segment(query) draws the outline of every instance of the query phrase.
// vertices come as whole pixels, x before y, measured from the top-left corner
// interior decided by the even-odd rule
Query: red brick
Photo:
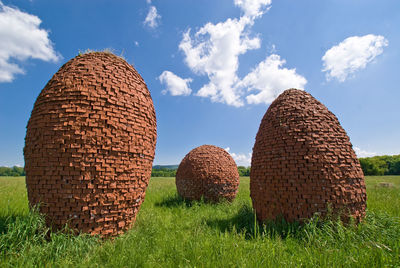
[[[155,149],[156,137],[156,120],[152,99],[144,81],[134,68],[121,58],[110,53],[96,52],[77,56],[68,62],[55,74],[42,91],[36,101],[28,123],[24,150],[28,198],[31,206],[46,200],[48,208],[42,206],[41,211],[46,214],[47,222],[57,229],[61,228],[69,221],[70,215],[74,215],[75,229],[103,236],[114,236],[128,229],[134,221],[140,206],[143,201],[150,176]],[[96,208],[101,205],[113,205],[112,200],[121,200],[115,208],[101,208],[103,216]],[[141,190],[130,193],[129,197],[124,195],[133,187]],[[116,211],[119,219],[114,221],[112,211]]]
[[[352,216],[356,221],[361,221],[365,214],[367,196],[365,190],[364,175],[346,132],[341,126],[336,116],[332,113],[322,104],[305,91],[290,89],[281,94],[269,107],[261,122],[253,149],[250,179],[250,189],[253,206],[260,221],[271,220],[282,217],[290,222],[295,221],[301,222],[317,213],[322,216],[326,216],[328,205],[332,208],[334,214],[340,214],[345,207],[349,214],[341,214],[342,220]],[[280,141],[283,141],[291,146],[282,147]]]
[[[179,166],[176,175],[176,184],[179,195],[190,200],[199,200],[203,197],[207,201],[217,202],[223,199],[231,201],[235,198],[238,190],[239,182],[239,176],[236,164],[235,162],[228,152],[221,148],[211,145],[203,145],[192,150],[184,157]]]

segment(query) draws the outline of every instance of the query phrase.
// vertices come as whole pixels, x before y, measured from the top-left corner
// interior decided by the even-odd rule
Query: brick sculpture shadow
[[[77,231],[93,234],[98,234],[104,237],[117,235],[127,230],[134,221],[145,196],[145,191],[150,178],[156,143],[156,119],[152,99],[144,81],[134,68],[121,58],[107,52],[95,52],[78,56],[66,63],[52,78],[41,92],[35,103],[27,128],[24,151],[27,189],[30,207],[40,203],[40,212],[46,215],[47,224],[57,229],[63,228],[66,224]]]
[[[258,131],[253,151],[250,176],[250,189],[253,206],[260,221],[271,220],[281,217],[290,222],[297,221],[301,222],[312,217],[316,212],[323,217],[330,213],[341,216],[343,220],[349,220],[348,216],[352,217],[358,222],[365,216],[366,202],[366,193],[363,173],[348,136],[336,117],[322,104],[305,91],[293,89],[289,89],[284,92],[271,104],[263,118]]]
[[[231,201],[235,198],[238,190],[239,182],[239,176],[236,164],[235,162],[228,152],[221,148],[211,145],[203,145],[190,151],[182,160],[177,170],[176,177],[176,186],[179,195],[188,200],[199,200],[203,197],[205,201],[218,202],[224,199]]]

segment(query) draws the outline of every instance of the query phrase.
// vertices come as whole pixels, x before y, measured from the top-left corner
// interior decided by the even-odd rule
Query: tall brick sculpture
[[[302,221],[311,217],[316,213],[320,213],[322,217],[326,215],[330,205],[332,213],[336,215],[340,214],[346,221],[349,215],[359,222],[365,215],[366,203],[366,193],[363,173],[348,136],[336,117],[322,104],[305,91],[290,89],[284,92],[271,104],[263,118],[258,131],[253,151],[250,176],[250,188],[253,205],[259,220],[273,220],[280,216],[289,221]]]
[[[47,223],[57,229],[61,228],[67,224],[75,230],[92,234],[98,234],[104,237],[117,235],[128,229],[134,221],[145,196],[145,191],[150,178],[156,143],[156,119],[152,99],[144,81],[134,68],[121,58],[107,52],[94,52],[75,57],[60,68],[41,92],[35,103],[27,128],[24,150],[27,188],[30,206],[40,204],[40,212],[45,213]]]
[[[228,152],[221,148],[211,145],[203,145],[192,150],[184,157],[179,166],[176,175],[176,186],[179,195],[189,200],[199,200],[203,197],[206,201],[217,202],[223,199],[231,201],[235,198],[238,190],[239,182],[239,176],[237,167],[235,162]]]

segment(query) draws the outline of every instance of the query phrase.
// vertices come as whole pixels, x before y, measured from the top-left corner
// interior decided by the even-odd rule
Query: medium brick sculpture
[[[176,175],[176,183],[178,194],[184,198],[190,200],[199,200],[203,197],[205,201],[218,202],[224,199],[231,201],[235,198],[238,190],[239,182],[239,173],[235,162],[228,152],[221,148],[211,145],[203,145],[192,150],[184,157],[179,166]]]
[[[156,119],[152,99],[144,81],[134,68],[121,58],[107,52],[94,52],[78,56],[66,63],[52,78],[41,92],[35,103],[27,128],[24,151],[27,189],[30,206],[40,204],[40,212],[45,214],[47,223],[58,230],[67,224],[77,231],[93,234],[98,234],[103,237],[114,236],[128,229],[134,221],[145,196],[145,191],[150,178],[156,143]]]
[[[358,222],[365,216],[366,202],[366,193],[363,173],[348,136],[336,117],[322,104],[305,91],[293,89],[289,89],[284,92],[271,104],[263,118],[258,131],[253,151],[250,176],[250,189],[253,206],[260,221],[271,220],[281,217],[290,222],[297,221],[301,222],[312,217],[315,213],[319,213],[322,217],[326,216],[330,206],[334,215],[341,215],[342,219],[347,220],[349,215]]]

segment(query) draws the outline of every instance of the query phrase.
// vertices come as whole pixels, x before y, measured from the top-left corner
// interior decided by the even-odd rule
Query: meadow
[[[113,240],[104,240],[86,235],[75,236],[67,233],[58,232],[48,235],[42,216],[35,212],[29,212],[24,177],[0,177],[0,267],[41,267],[45,266],[98,267],[317,267],[400,267],[400,176],[372,176],[366,177],[368,200],[367,216],[360,225],[343,225],[334,219],[321,222],[316,218],[304,225],[288,224],[282,221],[268,223],[261,225],[256,222],[249,195],[249,177],[241,177],[238,196],[233,203],[209,204],[202,202],[186,202],[177,196],[174,178],[151,178],[145,199],[133,228],[125,234]]]

